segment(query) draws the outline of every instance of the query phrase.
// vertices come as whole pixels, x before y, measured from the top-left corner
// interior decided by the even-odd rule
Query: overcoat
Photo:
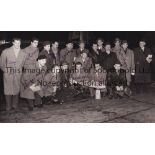
[[[139,47],[134,50],[135,66],[136,71],[135,78],[135,82],[138,83],[150,83],[151,81],[151,69],[150,64],[152,63],[148,63],[146,59],[150,53],[151,54],[152,54],[150,49],[145,47],[144,50],[144,51]]]
[[[126,70],[126,77],[129,84],[131,81],[131,74],[135,69],[135,67],[134,54],[132,50],[128,49],[125,51],[124,51],[122,47],[121,50],[116,52],[117,57],[119,61],[121,64],[121,68],[125,70]]]
[[[2,53],[0,59],[0,66],[4,73],[3,72],[4,89],[4,94],[7,95],[18,95],[20,91],[20,84],[22,72],[23,67],[25,62],[26,56],[22,49],[19,52],[18,57],[16,57],[14,52],[14,48],[12,45],[12,47],[5,49]]]
[[[53,93],[56,93],[54,87],[57,87],[58,88],[60,84],[60,79],[59,74],[55,75],[51,72],[47,72],[45,75],[44,79],[43,94],[45,97],[53,95]]]
[[[26,60],[24,66],[24,68],[35,68],[32,66],[34,66],[37,59],[38,58],[39,50],[38,48],[35,48],[31,45],[29,46],[24,49],[24,53],[26,54]]]
[[[35,99],[34,94],[34,93],[30,88],[31,85],[35,84],[40,86],[41,88],[41,89],[38,93],[42,98],[43,94],[43,90],[42,90],[43,88],[46,84],[46,82],[44,82],[44,79],[46,71],[47,70],[46,67],[44,67],[41,69],[40,69],[38,64],[36,61],[35,64],[30,70],[26,69],[23,72],[23,74],[21,80],[21,84],[20,95],[22,98],[29,99]]]

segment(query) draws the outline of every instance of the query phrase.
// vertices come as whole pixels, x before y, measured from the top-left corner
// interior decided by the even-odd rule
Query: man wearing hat
[[[20,94],[21,98],[25,98],[27,101],[29,110],[32,111],[34,107],[35,106],[40,107],[42,106],[42,102],[41,98],[43,97],[43,92],[42,88],[44,87],[44,79],[46,71],[46,59],[47,59],[45,55],[40,55],[37,59],[37,61],[33,63],[36,64],[32,66],[31,69],[25,69],[23,70],[23,74],[21,80],[21,87]]]
[[[0,68],[1,68],[3,72],[4,92],[6,99],[6,110],[9,111],[12,109],[15,109],[15,111],[18,107],[19,98],[20,86],[20,82],[22,74],[22,70],[25,62],[26,56],[26,55],[21,48],[21,39],[19,38],[13,38],[13,46],[4,50],[1,55],[0,60]]]
[[[139,47],[134,50],[135,62],[136,69],[135,78],[135,83],[137,87],[136,87],[138,92],[142,90],[142,91],[147,92],[149,84],[150,84],[151,80],[151,70],[150,65],[152,62],[152,54],[150,49],[144,46],[146,46],[146,41],[143,39],[139,41]]]
[[[73,48],[73,43],[69,41],[66,45],[66,48],[62,49],[60,52],[60,61],[61,63],[66,62],[68,63],[70,69],[72,67],[74,62],[76,58],[76,52]]]
[[[128,42],[125,40],[123,40],[121,46],[122,47],[120,52],[117,52],[117,57],[121,64],[121,69],[127,70],[126,71],[127,85],[130,86],[131,80],[131,75],[134,75],[135,71],[134,55],[133,51],[132,50],[128,48]]]
[[[80,55],[75,59],[75,63],[78,62],[80,62],[82,65],[84,70],[89,71],[92,66],[92,62],[91,58],[88,57],[88,55],[87,51],[82,51]]]
[[[50,69],[52,67],[53,63],[52,64],[53,60],[50,50],[51,46],[50,48],[50,41],[44,41],[43,46],[43,50],[39,53],[39,57],[41,55],[45,55],[47,59],[46,64],[47,69]]]
[[[77,57],[81,55],[81,53],[87,53],[88,55],[89,51],[89,50],[85,48],[85,44],[84,41],[80,41],[79,46],[79,47],[76,51],[76,53]]]

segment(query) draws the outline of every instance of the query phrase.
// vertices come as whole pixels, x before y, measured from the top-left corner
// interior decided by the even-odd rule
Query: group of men
[[[95,98],[96,92],[100,91],[102,96],[108,96],[109,99],[116,98],[121,98],[125,95],[130,96],[131,92],[130,86],[133,78],[138,93],[141,90],[147,90],[148,85],[151,81],[150,66],[153,57],[149,48],[147,49],[145,40],[139,40],[139,47],[133,50],[128,48],[128,42],[125,40],[121,41],[119,38],[115,38],[114,45],[116,45],[112,48],[110,43],[104,43],[102,38],[97,39],[97,41],[93,43],[90,50],[86,49],[84,41],[79,41],[79,49],[74,49],[73,43],[70,41],[66,43],[66,47],[60,50],[59,49],[59,42],[57,41],[52,42],[48,41],[44,41],[43,46],[43,50],[39,51],[38,45],[40,41],[36,38],[33,38],[29,46],[24,49],[21,49],[21,42],[20,38],[14,38],[11,47],[4,50],[0,57],[0,67],[3,72],[4,91],[7,111],[18,108],[19,96],[27,101],[29,110],[33,110],[36,107],[41,107],[45,104],[50,104],[54,102],[62,104],[65,100],[68,94],[72,95],[75,92],[74,96],[81,94],[89,93],[91,98]]]

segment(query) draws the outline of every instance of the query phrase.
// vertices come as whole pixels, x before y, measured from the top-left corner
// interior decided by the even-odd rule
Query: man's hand
[[[152,62],[152,58],[148,57],[146,59],[148,63],[151,63]]]

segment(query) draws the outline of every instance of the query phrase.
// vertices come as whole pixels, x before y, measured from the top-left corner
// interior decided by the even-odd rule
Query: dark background
[[[155,31],[92,31],[86,32],[88,31],[83,31],[83,33],[88,33],[88,37],[89,39],[87,42],[87,46],[89,46],[90,48],[91,43],[97,39],[99,37],[105,38],[104,39],[106,43],[107,41],[113,43],[114,39],[114,38],[118,37],[123,40],[128,40],[130,49],[131,48],[133,48],[137,46],[139,38],[140,39],[144,39],[146,40],[148,45],[150,48],[154,46],[155,44]],[[59,45],[64,46],[65,44],[65,42],[69,40],[69,35],[74,32],[72,31],[1,31],[0,34],[0,39],[5,39],[3,40],[11,41],[13,37],[20,37],[23,41],[23,43],[26,39],[27,41],[29,40],[34,36],[38,37],[41,40],[39,41],[48,40],[52,41],[56,40],[60,42],[61,44]]]

